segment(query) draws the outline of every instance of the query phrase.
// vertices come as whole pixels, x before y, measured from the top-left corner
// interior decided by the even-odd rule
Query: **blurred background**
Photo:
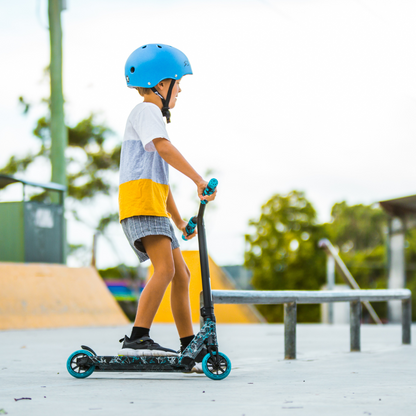
[[[126,119],[141,97],[124,83],[124,63],[131,52],[143,44],[158,42],[175,46],[187,54],[195,74],[184,78],[168,131],[172,141],[200,174],[219,179],[218,197],[208,210],[206,224],[210,255],[242,289],[319,289],[326,284],[326,255],[318,246],[319,239],[329,238],[362,288],[388,288],[390,245],[394,214],[403,219],[404,284],[416,289],[416,237],[411,220],[386,211],[377,202],[415,195],[416,107],[416,3],[404,0],[320,0],[300,1],[278,0],[151,0],[123,0],[57,1],[62,29],[62,81],[67,144],[65,159],[66,184],[53,178],[51,160],[51,66],[48,0],[24,0],[0,5],[0,50],[2,59],[0,83],[0,174],[36,184],[55,182],[69,186],[65,197],[63,262],[74,268],[94,264],[108,280],[130,280],[132,293],[139,291],[147,274],[146,262],[141,268],[118,223],[117,192],[119,155]],[[0,194],[0,203],[23,200],[29,201],[46,204],[59,202],[53,190],[4,181]],[[194,184],[171,168],[171,184],[181,215],[188,219],[196,213],[198,202]],[[320,321],[319,306],[300,306],[300,321]],[[265,306],[260,310],[268,321],[282,320],[281,307]],[[182,243],[182,250],[198,250],[197,240]],[[379,304],[377,313],[387,320],[386,307]],[[38,224],[48,225],[48,218],[39,213]]]

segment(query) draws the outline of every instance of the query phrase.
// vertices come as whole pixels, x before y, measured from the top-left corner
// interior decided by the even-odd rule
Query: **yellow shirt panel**
[[[171,217],[167,212],[166,206],[169,190],[169,185],[160,184],[154,182],[150,179],[139,179],[130,181],[120,184],[119,189],[120,222],[121,221],[126,218],[143,215],[150,216]]]

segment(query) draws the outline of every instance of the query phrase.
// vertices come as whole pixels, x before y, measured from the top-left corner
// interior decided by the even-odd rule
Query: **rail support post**
[[[412,312],[412,307],[411,298],[407,299],[403,299],[402,302],[402,343],[405,344],[411,344],[411,334]]]
[[[360,335],[361,313],[361,304],[360,300],[350,301],[350,352],[360,352],[361,348],[360,347]]]
[[[296,334],[297,312],[297,306],[296,302],[284,303],[284,320],[285,342],[285,359],[296,359]]]

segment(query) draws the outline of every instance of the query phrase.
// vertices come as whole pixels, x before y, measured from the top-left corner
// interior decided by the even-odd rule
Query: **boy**
[[[176,351],[161,346],[152,340],[149,335],[150,328],[167,287],[171,282],[171,307],[183,351],[194,337],[191,316],[189,293],[190,273],[184,261],[169,216],[188,240],[196,236],[196,231],[187,238],[185,230],[187,223],[182,220],[175,203],[168,181],[168,165],[172,166],[191,179],[197,187],[198,196],[202,200],[213,201],[216,193],[207,197],[202,194],[208,183],[198,174],[175,147],[171,144],[163,119],[163,115],[170,122],[170,109],[174,108],[180,89],[179,81],[184,75],[192,74],[192,69],[186,56],[179,50],[170,46],[161,44],[147,44],[132,52],[126,63],[125,70],[127,85],[131,88],[136,88],[144,100],[133,109],[128,119],[121,151],[119,199],[120,219],[123,230],[141,263],[150,258],[154,267],[154,273],[141,294],[136,317],[130,337],[125,336],[119,355],[147,355],[160,356],[177,355]],[[202,372],[201,362],[207,351],[203,349],[197,359],[193,371]]]

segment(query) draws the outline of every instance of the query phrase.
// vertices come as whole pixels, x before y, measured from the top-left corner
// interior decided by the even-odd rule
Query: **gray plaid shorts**
[[[173,250],[179,247],[179,243],[174,233],[174,229],[169,218],[165,217],[151,216],[135,216],[130,218],[122,219],[121,224],[124,232],[130,244],[140,261],[143,262],[149,259],[145,249],[141,240],[143,237],[151,235],[165,235],[171,239],[171,245]]]

